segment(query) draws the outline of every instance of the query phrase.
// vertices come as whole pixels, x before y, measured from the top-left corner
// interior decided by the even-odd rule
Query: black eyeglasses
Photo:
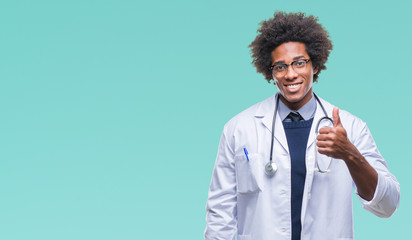
[[[310,59],[298,59],[300,60],[296,60],[288,64],[275,64],[270,67],[270,69],[272,72],[272,76],[275,78],[280,78],[284,76],[285,76],[288,71],[288,67],[292,65],[292,69],[297,73],[304,73],[304,72],[306,69],[307,63],[312,60]]]

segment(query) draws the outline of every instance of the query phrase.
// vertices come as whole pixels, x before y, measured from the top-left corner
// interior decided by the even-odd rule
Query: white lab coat
[[[220,142],[208,196],[205,236],[206,240],[233,240],[237,236],[237,240],[270,240],[291,239],[291,183],[290,158],[287,141],[281,119],[278,114],[276,120],[273,156],[278,168],[274,176],[270,177],[265,174],[264,167],[269,161],[272,122],[275,103],[275,95],[242,112],[233,118],[225,125]],[[318,159],[321,170],[326,168],[331,160],[330,173],[314,172],[315,164],[314,158],[316,139],[314,129],[317,122],[324,114],[318,102],[317,108],[308,140],[306,154],[306,165],[307,171],[303,195],[301,217],[302,227],[301,240],[308,240],[353,239],[352,190],[356,188],[344,161],[327,157],[319,154]],[[388,170],[386,163],[380,154],[366,124],[358,118],[345,111],[340,110],[340,118],[350,140],[378,173],[378,182],[374,197],[371,201],[367,201],[358,196],[364,208],[376,215],[383,218],[390,217],[398,207],[400,196],[400,187],[396,179]],[[333,105],[321,99],[323,105],[329,116],[332,116]],[[247,161],[243,148],[247,148],[251,160]]]

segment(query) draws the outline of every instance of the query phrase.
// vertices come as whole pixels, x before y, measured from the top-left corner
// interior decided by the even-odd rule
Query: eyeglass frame
[[[271,70],[272,77],[275,77],[275,74],[273,72],[274,67],[276,66],[283,65],[281,66],[286,66],[286,70],[284,75],[280,77],[282,77],[285,76],[287,73],[289,69],[289,66],[292,66],[293,72],[294,70],[297,74],[297,71],[293,68],[293,64],[299,61],[305,61],[305,65],[306,64],[312,60],[310,59],[297,59],[297,60],[290,62],[292,63],[287,64],[285,63],[281,64],[277,63],[278,64],[271,65],[269,69]]]

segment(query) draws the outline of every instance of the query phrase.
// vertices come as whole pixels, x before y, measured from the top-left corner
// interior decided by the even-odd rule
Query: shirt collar
[[[283,122],[290,112],[297,112],[302,116],[304,120],[308,120],[314,117],[314,115],[316,111],[317,103],[316,105],[316,100],[312,92],[312,96],[311,98],[306,104],[296,111],[290,110],[280,99],[279,101],[278,112],[280,117]]]

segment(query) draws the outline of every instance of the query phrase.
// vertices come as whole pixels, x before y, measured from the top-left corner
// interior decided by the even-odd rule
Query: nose
[[[298,77],[298,75],[294,70],[292,66],[290,66],[292,65],[288,66],[287,71],[285,77],[286,79],[290,79],[292,80]]]

